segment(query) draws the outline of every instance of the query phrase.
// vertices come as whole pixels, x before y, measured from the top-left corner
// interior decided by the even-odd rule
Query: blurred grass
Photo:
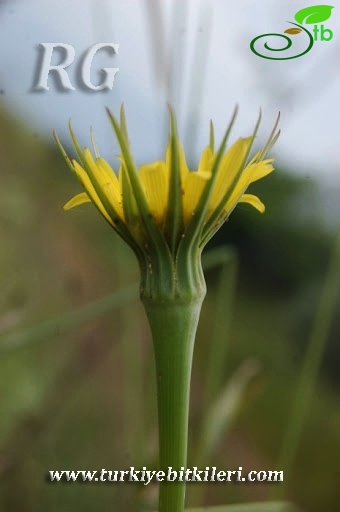
[[[187,512],[298,512],[297,508],[290,504],[282,502],[264,502],[262,503],[258,503],[256,504],[250,503],[239,505],[232,505],[200,508],[188,509]]]
[[[298,449],[315,392],[316,384],[319,375],[326,344],[331,330],[332,322],[337,306],[339,296],[340,280],[340,234],[338,234],[331,254],[329,263],[324,280],[324,285],[320,292],[319,304],[315,313],[308,344],[297,383],[295,396],[293,397],[291,411],[289,415],[287,428],[284,437],[281,450],[278,461],[278,467],[281,468],[286,476],[284,484],[276,496],[283,496],[284,492],[288,485],[291,474],[291,469]]]
[[[131,510],[136,503],[155,504],[155,487],[142,489],[129,486],[85,485],[47,485],[45,478],[47,469],[114,469],[142,463],[153,464],[157,451],[153,364],[148,330],[140,305],[136,304],[128,314],[117,311],[91,322],[76,333],[56,338],[53,342],[40,344],[7,354],[0,359],[0,388],[1,410],[0,435],[0,485],[2,509],[6,511]],[[131,284],[138,279],[137,265],[129,251],[87,205],[67,214],[61,210],[62,205],[78,188],[55,149],[50,148],[31,131],[26,130],[4,112],[0,112],[0,155],[1,159],[0,220],[1,251],[0,266],[2,293],[0,305],[0,328],[2,332],[43,322]],[[247,389],[236,421],[214,455],[214,465],[227,470],[242,465],[244,470],[274,469],[300,367],[295,348],[291,342],[291,307],[297,296],[297,288],[285,290],[261,287],[262,270],[250,279],[242,257],[229,341],[227,362],[223,365],[224,383],[249,356],[259,365],[260,373]],[[337,511],[339,507],[340,413],[338,390],[323,378],[318,385],[288,490],[288,499],[297,503],[305,511]],[[194,362],[191,421],[192,442],[198,438],[201,425],[201,402],[204,395],[203,380],[210,348],[211,328],[209,321],[216,305],[214,293],[219,276],[212,271],[208,283],[209,293],[204,307]],[[210,504],[262,501],[269,495],[268,484],[224,485],[205,486],[205,502]],[[125,435],[130,413],[123,412],[125,396],[140,397],[139,418],[131,418],[136,434],[140,423],[149,434],[149,439],[137,443],[134,434]],[[139,374],[140,387],[131,386],[125,376],[121,341],[124,329],[126,350],[130,350]],[[280,232],[279,220],[269,211],[255,227],[261,244],[270,233]],[[227,238],[245,226],[236,218],[227,224],[221,235]],[[294,255],[294,240],[289,238],[289,222],[285,219],[285,247],[291,243],[290,252]],[[126,332],[129,315],[135,319],[134,334]],[[263,254],[263,246],[252,245],[252,254]],[[245,212],[250,225],[257,213]],[[256,237],[250,237],[251,243],[256,245]],[[266,231],[261,233],[262,220]]]

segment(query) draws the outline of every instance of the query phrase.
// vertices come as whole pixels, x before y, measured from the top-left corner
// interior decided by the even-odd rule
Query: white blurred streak
[[[115,35],[113,22],[114,18],[113,2],[107,1],[101,3],[98,9],[98,1],[94,0],[91,0],[90,9],[90,14],[92,26],[93,34],[95,40],[105,42],[112,41],[115,39]]]
[[[185,61],[192,22],[191,13],[189,7],[190,0],[171,0],[172,6],[169,18],[170,28],[168,40],[169,66],[169,81],[168,100],[176,106],[177,110],[180,110],[183,90],[184,89]],[[195,5],[199,4],[199,0],[195,0]]]
[[[166,29],[163,8],[161,0],[144,0],[146,20],[146,29],[149,35],[148,40],[150,51],[150,56],[153,69],[154,78],[157,86],[167,97],[170,90],[169,63],[169,50],[167,42]]]
[[[206,83],[207,68],[211,39],[213,16],[213,11],[211,3],[206,0],[200,8],[199,16],[194,38],[193,51],[193,55],[190,64],[188,65],[189,71],[189,84],[187,102],[187,111],[185,137],[186,147],[190,156],[195,153],[197,139],[199,132],[201,117],[202,106],[204,98],[204,91]]]

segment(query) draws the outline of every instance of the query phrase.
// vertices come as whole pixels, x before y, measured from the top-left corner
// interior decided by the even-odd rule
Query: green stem
[[[149,300],[143,300],[152,332],[156,366],[159,434],[159,462],[160,468],[166,475],[170,466],[174,472],[186,468],[187,458],[188,422],[192,360],[195,338],[203,297],[193,300],[174,299],[165,301]],[[185,497],[185,481],[167,482],[166,478],[160,483],[159,494],[159,512],[183,512]]]

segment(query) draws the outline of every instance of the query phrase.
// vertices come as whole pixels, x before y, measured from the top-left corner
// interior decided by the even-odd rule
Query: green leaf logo
[[[295,20],[299,23],[314,24],[319,23],[325,21],[330,18],[332,10],[334,6],[324,5],[315,5],[313,6],[307,7],[298,11],[295,15]]]

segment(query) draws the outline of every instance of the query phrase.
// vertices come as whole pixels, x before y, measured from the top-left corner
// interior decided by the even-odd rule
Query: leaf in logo
[[[295,20],[299,23],[314,24],[319,23],[325,21],[330,18],[331,14],[331,10],[335,7],[328,5],[316,5],[308,7],[299,10],[295,15]]]
[[[303,30],[299,28],[291,28],[286,30],[283,32],[291,35],[294,35],[299,33]]]

